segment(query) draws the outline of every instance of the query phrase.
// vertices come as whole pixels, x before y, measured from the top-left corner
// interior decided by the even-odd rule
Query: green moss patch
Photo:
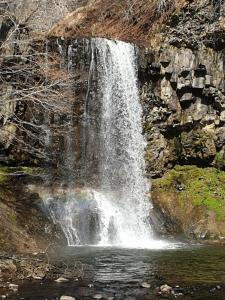
[[[185,201],[190,201],[195,206],[202,206],[215,213],[218,221],[225,221],[225,172],[214,168],[199,168],[195,166],[176,166],[175,168],[167,172],[163,178],[157,179],[153,181],[153,188],[159,191],[167,192],[175,192],[178,200],[181,204]]]
[[[8,182],[13,175],[21,174],[28,175],[36,175],[41,172],[39,168],[24,167],[26,166],[17,167],[14,167],[0,166],[0,184],[4,184]]]

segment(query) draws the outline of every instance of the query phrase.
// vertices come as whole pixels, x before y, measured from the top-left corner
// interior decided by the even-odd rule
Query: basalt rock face
[[[54,53],[54,57],[58,57],[58,64],[54,60],[49,66],[51,72],[61,72],[68,75],[68,79],[65,83],[65,86],[59,99],[63,97],[65,100],[65,105],[64,109],[57,112],[52,111],[51,118],[48,119],[49,139],[46,145],[49,156],[52,161],[56,171],[61,178],[68,180],[68,178],[77,179],[82,185],[81,178],[87,182],[94,180],[94,174],[97,174],[97,167],[94,153],[98,153],[98,144],[95,139],[98,139],[100,120],[100,102],[97,98],[97,82],[95,77],[97,70],[92,70],[93,64],[97,54],[93,52],[91,40],[83,38],[81,39],[51,39],[48,44],[49,52]],[[93,170],[88,178],[86,168]]]
[[[200,50],[196,53],[189,49],[185,48],[177,48],[170,46],[171,47],[162,48],[160,53],[152,59],[152,55],[149,55],[150,59],[146,64],[141,95],[144,107],[145,117],[144,122],[145,130],[148,143],[146,154],[146,159],[150,173],[154,176],[161,175],[167,167],[171,167],[175,164],[197,164],[201,166],[211,165],[217,163],[217,159],[224,160],[225,142],[225,122],[224,118],[225,110],[224,77],[224,58],[223,53],[204,48]]]
[[[207,1],[202,1],[202,6],[195,3],[188,4],[179,14],[175,12],[169,20],[164,41],[159,51],[147,50],[141,55],[140,70],[141,94],[144,110],[144,127],[148,143],[146,151],[146,158],[148,174],[155,177],[161,176],[167,169],[172,167],[176,164],[194,164],[202,167],[215,165],[221,168],[225,168],[225,97],[224,74],[224,61],[223,36],[224,32],[223,21],[223,7],[214,7]]]

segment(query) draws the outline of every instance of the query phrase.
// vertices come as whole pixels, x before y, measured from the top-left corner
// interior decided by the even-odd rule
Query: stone
[[[177,83],[178,79],[178,74],[175,72],[173,72],[170,80],[171,83]]]
[[[218,128],[216,131],[216,145],[218,148],[222,148],[223,146],[224,144],[225,146],[225,127],[220,127],[222,128]]]
[[[67,278],[61,277],[57,279],[56,278],[55,282],[60,283],[68,282],[69,280]]]
[[[0,269],[2,272],[6,272],[4,271],[14,273],[17,271],[17,268],[13,261],[14,260],[8,259],[6,260],[0,260]]]
[[[93,299],[103,299],[103,296],[101,294],[97,294],[93,296]]]
[[[220,84],[219,82],[218,89],[221,90],[224,94],[225,88],[225,84],[224,79],[221,79]]]
[[[200,121],[203,117],[207,116],[208,110],[208,106],[202,103],[201,100],[202,99],[197,99],[195,103],[191,106],[189,110],[190,114],[191,115],[192,115],[193,120],[196,121]]]
[[[75,300],[75,298],[74,297],[68,296],[63,295],[63,296],[60,297],[60,300]]]
[[[146,282],[142,282],[144,283],[141,283],[141,287],[146,288],[150,288],[152,286]]]
[[[213,83],[213,77],[211,75],[207,75],[206,74],[205,81],[206,86],[211,86]]]
[[[181,292],[177,293],[173,291],[172,290],[171,294],[174,295],[175,298],[183,296],[183,292],[182,294]]]
[[[19,287],[18,285],[14,284],[9,284],[9,289],[15,292],[17,292]]]
[[[193,85],[192,83],[193,88],[199,89],[203,89],[205,86],[205,78],[203,77],[195,77],[193,80]]]
[[[185,86],[185,82],[184,77],[183,79],[182,77],[178,79],[177,88],[179,90],[183,89]]]
[[[0,134],[0,143],[2,143],[3,144],[5,149],[8,149],[15,137],[17,129],[16,125],[12,124],[9,123],[1,127]]]
[[[222,111],[220,115],[220,120],[221,122],[225,122],[225,111]]]
[[[43,278],[44,277],[36,276],[31,277],[35,280],[42,280]]]
[[[180,99],[180,102],[192,101],[193,100],[193,96],[192,93],[186,93],[183,95],[182,96]]]
[[[171,52],[166,50],[165,48],[164,50],[160,55],[160,63],[165,64],[169,64],[171,61]]]
[[[169,66],[165,68],[165,74],[173,74],[173,67],[169,65]]]
[[[165,284],[161,286],[160,285],[160,289],[159,287],[161,293],[164,294],[170,294],[172,291],[172,287],[168,286],[170,285]]]

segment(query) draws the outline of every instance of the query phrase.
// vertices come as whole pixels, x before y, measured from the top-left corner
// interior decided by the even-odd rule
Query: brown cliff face
[[[43,212],[44,209],[42,201],[37,193],[32,192],[28,186],[28,182],[31,184],[34,177],[37,182],[36,174],[33,178],[34,170],[27,168],[5,168],[1,167],[0,178],[0,244],[1,252],[5,251],[9,254],[14,253],[30,253],[46,249],[51,243],[58,242],[65,242],[60,231],[52,223]],[[33,173],[33,175],[28,175],[29,172]]]

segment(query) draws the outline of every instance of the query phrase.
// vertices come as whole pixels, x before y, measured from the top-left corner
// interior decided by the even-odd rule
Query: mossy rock
[[[29,167],[24,166],[18,167],[16,167],[0,166],[0,185],[7,184],[13,176],[26,175],[32,176],[33,175],[37,175],[44,172],[39,168]]]
[[[193,240],[215,242],[223,243],[225,236],[225,172],[214,168],[202,168],[188,165],[190,166],[177,166],[173,169],[169,170],[162,178],[152,180],[152,200],[154,205],[159,208],[165,218],[166,222],[173,222],[178,224],[182,234],[187,238]]]
[[[176,166],[175,168],[167,172],[163,178],[158,179],[154,180],[153,184],[155,189],[159,191],[166,191],[176,193],[176,196],[180,204],[186,201],[191,202],[193,206],[205,208],[209,211],[213,211],[216,215],[218,221],[225,221],[225,172],[218,170],[214,168],[199,168],[195,166]]]

